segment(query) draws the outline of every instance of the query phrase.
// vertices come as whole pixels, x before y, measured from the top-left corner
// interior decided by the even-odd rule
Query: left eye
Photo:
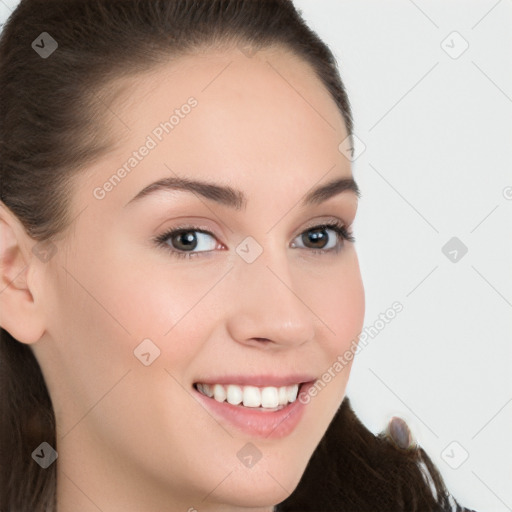
[[[300,240],[302,244],[312,244],[312,247],[306,246],[305,248],[325,250],[324,251],[335,249],[338,243],[338,234],[335,229],[322,226],[317,226],[319,227],[309,229],[301,234],[296,239]],[[333,232],[333,235],[327,235],[329,231]],[[292,245],[295,247],[294,242]]]
[[[157,245],[166,248],[173,256],[180,257],[191,257],[196,256],[202,253],[207,253],[215,250],[218,245],[213,234],[207,231],[197,227],[190,226],[171,230],[159,236],[154,240]],[[313,227],[306,230],[295,238],[291,245],[293,248],[309,249],[314,253],[322,254],[331,252],[335,253],[339,252],[345,240],[346,240],[354,243],[355,239],[342,223],[335,222],[330,224],[325,224]],[[298,245],[295,240],[299,241]]]

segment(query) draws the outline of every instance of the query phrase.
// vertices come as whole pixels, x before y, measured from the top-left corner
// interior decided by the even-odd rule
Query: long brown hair
[[[102,129],[108,104],[115,97],[116,89],[108,86],[117,78],[143,72],[169,59],[220,43],[226,43],[254,49],[278,45],[292,51],[310,65],[331,95],[343,116],[349,135],[353,129],[351,109],[334,57],[330,50],[306,24],[290,0],[22,0],[7,22],[0,39],[0,199],[21,222],[35,242],[49,241],[69,226],[70,185],[74,176],[110,149],[114,141]],[[313,455],[297,488],[289,498],[275,508],[277,512],[302,511],[427,511],[448,510],[448,494],[439,473],[421,447],[400,447],[384,433],[375,436],[359,421],[346,397]],[[0,419],[0,510],[31,512],[56,511],[56,462],[45,470],[32,460],[31,453],[43,440],[56,447],[56,428],[53,407],[40,367],[30,347],[19,342],[3,329],[0,333],[0,397],[2,404]],[[58,43],[58,49],[44,59],[31,44],[44,32]],[[426,466],[432,478],[432,484],[425,477],[421,464]]]

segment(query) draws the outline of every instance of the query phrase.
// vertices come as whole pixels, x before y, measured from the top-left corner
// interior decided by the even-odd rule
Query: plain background
[[[506,0],[294,0],[308,22],[334,51],[352,105],[357,139],[353,171],[362,193],[354,230],[366,294],[365,328],[368,342],[356,356],[347,392],[359,417],[374,434],[384,430],[392,415],[401,416],[440,470],[452,495],[462,504],[479,512],[512,511],[512,344],[512,1]],[[18,1],[0,0],[0,23],[4,23]],[[378,321],[398,300],[404,309],[386,324]]]
[[[295,0],[307,20],[334,51],[354,110],[355,132],[367,148],[353,163],[353,173],[363,193],[354,228],[367,300],[365,326],[372,326],[396,300],[405,308],[372,339],[356,357],[347,392],[359,417],[375,434],[384,428],[392,414],[405,418],[419,442],[439,468],[451,493],[463,504],[480,512],[512,510],[512,346],[512,199],[512,126],[512,3],[508,0],[422,0]],[[469,249],[453,263],[441,250],[455,236]]]

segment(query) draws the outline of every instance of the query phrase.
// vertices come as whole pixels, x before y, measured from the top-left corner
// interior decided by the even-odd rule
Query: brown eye
[[[296,240],[301,240],[298,246],[294,241],[293,246],[303,249],[310,249],[314,252],[319,250],[319,253],[327,253],[332,250],[335,251],[342,243],[346,233],[345,229],[342,225],[335,224],[331,225],[321,225],[310,228],[297,237]]]
[[[194,231],[189,231],[185,232],[179,232],[173,235],[170,239],[172,242],[173,248],[184,251],[197,249],[196,248],[198,244],[197,236],[195,236]]]
[[[216,249],[221,249],[222,245],[218,241],[214,234],[203,228],[191,226],[174,228],[154,238],[155,244],[164,248],[173,256],[180,258],[190,258],[198,256],[207,257],[213,256]],[[355,239],[342,222],[336,221],[331,223],[319,225],[308,229],[296,237],[290,246],[306,249],[315,254],[338,254],[342,248],[345,240],[355,243]]]
[[[177,255],[191,256],[212,251],[217,247],[217,242],[215,236],[210,232],[197,228],[185,228],[173,229],[157,237],[156,242],[160,245],[165,247],[173,253]]]
[[[326,245],[329,241],[329,235],[326,233],[328,229],[320,227],[318,228],[311,229],[302,234],[302,240],[305,246],[309,248],[318,249],[324,249]],[[336,239],[336,236],[333,237]]]

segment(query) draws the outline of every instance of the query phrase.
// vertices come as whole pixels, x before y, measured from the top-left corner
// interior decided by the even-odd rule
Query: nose
[[[257,260],[249,264],[241,260],[237,261],[230,277],[232,299],[227,320],[227,328],[233,339],[242,344],[275,349],[297,347],[313,340],[315,333],[315,322],[318,322],[318,318],[308,304],[308,298],[304,293],[307,283],[300,287],[293,277],[286,251],[273,251],[265,250]]]

